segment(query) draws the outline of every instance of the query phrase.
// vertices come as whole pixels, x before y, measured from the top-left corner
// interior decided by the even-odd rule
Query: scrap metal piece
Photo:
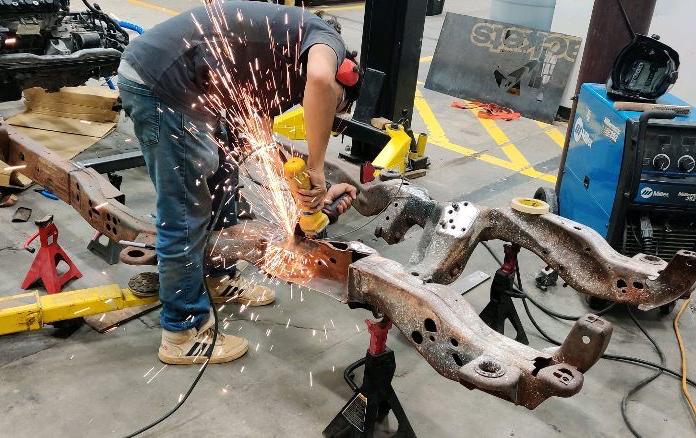
[[[11,220],[11,222],[15,223],[16,222],[27,222],[31,216],[32,212],[32,209],[24,207],[18,207],[13,216]]]

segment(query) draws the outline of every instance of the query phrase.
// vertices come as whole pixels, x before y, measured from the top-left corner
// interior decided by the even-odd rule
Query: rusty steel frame
[[[32,180],[51,191],[63,201],[70,205],[95,229],[111,239],[116,240],[137,241],[150,244],[154,244],[156,231],[153,223],[130,209],[124,205],[125,195],[117,189],[105,178],[93,169],[82,167],[69,160],[64,159],[33,140],[21,134],[0,118],[0,159],[10,166],[27,166],[20,171]],[[154,253],[143,252],[138,264],[155,264]]]
[[[550,213],[540,215],[523,213],[510,208],[487,208],[464,201],[454,202],[438,202],[431,199],[423,189],[409,185],[399,187],[397,183],[375,186],[369,197],[379,201],[383,211],[374,233],[390,244],[398,243],[412,227],[418,225],[424,229],[422,237],[409,262],[407,270],[427,283],[450,284],[460,276],[475,248],[480,242],[497,239],[518,244],[534,253],[557,272],[565,282],[579,292],[609,301],[636,305],[642,310],[648,310],[671,302],[689,293],[696,283],[696,252],[680,250],[669,263],[656,257],[640,254],[632,258],[619,254],[595,231],[583,225]]]
[[[551,214],[533,215],[506,209],[479,207],[467,202],[442,203],[431,199],[426,191],[401,180],[362,186],[352,179],[343,164],[327,163],[327,179],[333,182],[349,182],[361,188],[353,207],[366,217],[380,215],[375,232],[389,244],[398,243],[415,224],[423,228],[423,235],[407,266],[384,258],[360,243],[333,242],[293,239],[289,242],[267,242],[267,223],[252,221],[223,230],[213,246],[207,249],[207,262],[230,264],[242,258],[264,269],[264,256],[272,245],[283,245],[290,250],[312,254],[330,262],[312,265],[312,282],[275,272],[269,273],[288,281],[298,282],[327,294],[352,307],[364,307],[391,319],[436,371],[472,389],[476,388],[531,409],[550,396],[569,397],[581,390],[584,373],[602,356],[611,336],[611,325],[599,317],[588,315],[576,322],[561,347],[549,352],[542,352],[516,342],[490,329],[455,289],[446,286],[460,275],[476,245],[481,241],[499,239],[516,243],[532,251],[557,270],[562,278],[578,291],[601,298],[651,308],[671,301],[689,292],[696,281],[696,254],[682,250],[669,264],[644,256],[631,259],[616,253],[598,234],[578,224]],[[113,239],[155,243],[155,229],[152,223],[123,205],[124,196],[94,170],[82,168],[57,156],[0,121],[0,159],[12,166],[26,165],[22,172],[72,206],[96,229]],[[122,260],[132,264],[154,264],[157,258],[152,250],[128,247],[122,251]]]
[[[284,248],[296,254],[312,254],[305,262],[313,275],[297,278],[291,269],[272,272],[276,278],[300,284],[328,295],[353,308],[365,308],[390,319],[434,369],[445,377],[458,382],[470,389],[479,389],[532,410],[550,396],[569,397],[581,390],[585,373],[603,354],[611,337],[612,327],[607,321],[589,314],[577,321],[560,347],[551,351],[539,351],[510,339],[488,327],[456,289],[443,285],[425,282],[407,270],[398,262],[381,257],[372,249],[360,243],[352,243],[296,239],[280,242],[268,242],[265,237],[271,235],[271,225],[255,221],[227,228],[207,250],[211,263],[231,263],[243,259],[264,270],[265,256],[274,246]]]

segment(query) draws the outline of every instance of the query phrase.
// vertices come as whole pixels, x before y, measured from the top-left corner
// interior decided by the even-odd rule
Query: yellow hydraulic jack
[[[0,335],[25,331],[41,329],[43,325],[98,314],[104,313],[131,307],[153,304],[158,301],[157,295],[143,298],[135,295],[130,289],[113,284],[104,286],[47,295],[42,295],[34,291],[6,297],[0,297]]]
[[[402,124],[395,123],[383,118],[376,118],[371,121],[372,127],[383,130],[391,138],[371,164],[375,167],[375,176],[384,179],[388,172],[390,177],[399,177],[403,176],[416,177],[424,175],[427,164],[425,153],[427,142],[427,134],[420,133],[416,140],[412,131],[405,129]],[[303,107],[298,107],[282,114],[274,119],[273,129],[275,133],[282,135],[291,140],[306,140]]]

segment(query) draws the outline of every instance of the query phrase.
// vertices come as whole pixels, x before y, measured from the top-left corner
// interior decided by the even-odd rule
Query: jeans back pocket
[[[121,97],[124,109],[133,122],[135,134],[142,146],[151,146],[159,142],[160,135],[161,115],[162,114],[161,103],[156,97],[133,93],[129,91],[121,90]]]

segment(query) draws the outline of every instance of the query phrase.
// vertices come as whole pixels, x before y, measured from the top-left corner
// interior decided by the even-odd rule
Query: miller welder
[[[615,102],[608,97],[605,85],[583,83],[577,102],[577,109],[569,142],[557,185],[557,207],[559,215],[587,225],[603,236],[618,251],[627,256],[643,253],[656,256],[669,261],[679,249],[696,249],[696,118],[692,111],[687,115],[678,115],[672,111],[623,111],[615,109]],[[657,104],[687,106],[685,102],[667,92],[657,99]],[[549,198],[553,193],[541,193],[541,188],[538,197]]]

